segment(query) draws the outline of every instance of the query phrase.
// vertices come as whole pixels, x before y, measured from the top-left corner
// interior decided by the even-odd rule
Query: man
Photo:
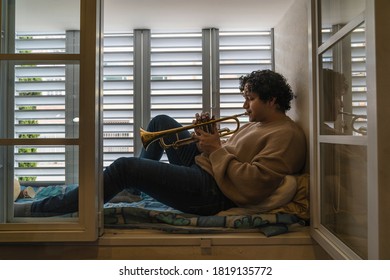
[[[250,122],[233,134],[226,143],[222,143],[216,128],[212,134],[197,128],[193,136],[197,142],[182,147],[178,149],[170,148],[166,151],[170,164],[160,162],[163,150],[157,141],[152,143],[147,150],[142,151],[140,157],[119,158],[104,170],[104,200],[108,201],[123,189],[128,188],[143,192],[163,203],[184,212],[202,215],[213,215],[221,211],[236,207],[252,207],[262,203],[276,191],[286,175],[296,174],[304,167],[306,147],[304,132],[284,113],[289,110],[293,94],[290,86],[282,75],[269,70],[253,72],[240,78],[240,90],[244,98],[243,108],[247,111]],[[76,189],[63,196],[52,197],[33,203],[29,209],[25,208],[21,214],[42,215],[51,215],[78,211],[78,191]],[[153,118],[146,130],[159,131],[182,126],[169,116],[161,115]],[[179,132],[179,138],[191,137],[188,131]],[[176,135],[164,140],[169,143],[175,140]]]

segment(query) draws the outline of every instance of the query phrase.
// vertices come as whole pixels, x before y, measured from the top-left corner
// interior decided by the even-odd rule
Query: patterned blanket
[[[114,208],[104,208],[104,221],[105,227],[112,228],[130,228],[157,229],[172,233],[209,233],[232,232],[238,232],[259,231],[268,237],[288,232],[290,225],[296,224],[305,225],[305,221],[292,214],[285,214],[281,213],[248,215],[230,216],[200,216],[172,211],[162,211],[133,207],[114,207]]]

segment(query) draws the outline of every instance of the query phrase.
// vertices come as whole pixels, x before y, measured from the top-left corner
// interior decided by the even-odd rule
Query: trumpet
[[[213,119],[208,121],[186,126],[175,128],[154,132],[149,132],[141,128],[140,129],[140,134],[141,140],[145,149],[146,149],[154,142],[159,140],[162,148],[166,150],[171,147],[176,148],[198,141],[191,136],[186,138],[180,139],[178,133],[183,131],[201,127],[208,126],[212,124],[229,120],[234,120],[236,123],[236,127],[233,131],[228,128],[218,129],[219,137],[223,137],[234,133],[238,130],[240,126],[240,122],[238,118],[241,116],[247,115],[246,111],[245,113],[235,115],[218,119]],[[176,135],[177,140],[170,144],[167,144],[163,138],[171,135]]]

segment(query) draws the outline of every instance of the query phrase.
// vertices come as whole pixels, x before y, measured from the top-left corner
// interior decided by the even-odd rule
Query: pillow
[[[109,202],[110,203],[128,203],[137,202],[141,200],[142,200],[140,194],[134,193],[128,190],[129,189],[124,189],[124,190],[120,192],[112,198]]]
[[[283,180],[277,189],[267,198],[257,205],[253,205],[246,207],[232,208],[225,211],[218,212],[218,215],[246,215],[262,213],[268,212],[274,209],[278,208],[291,202],[296,194],[297,190],[297,181],[295,177],[291,175],[287,175]]]
[[[21,189],[20,184],[17,178],[15,176],[14,180],[14,184],[13,188],[14,194],[14,201],[16,201],[20,194]]]
[[[279,208],[273,210],[271,213],[281,213],[294,214],[300,218],[306,220],[310,220],[310,178],[309,174],[303,174],[295,176],[297,183],[297,191],[292,200],[288,203]]]

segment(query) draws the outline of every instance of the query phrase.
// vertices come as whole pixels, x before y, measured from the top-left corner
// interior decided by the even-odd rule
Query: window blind
[[[191,123],[195,114],[202,111],[202,32],[179,32],[175,33],[153,32],[152,30],[151,37],[151,117],[161,114],[167,114],[174,118],[179,122],[185,125]]]
[[[103,89],[103,165],[106,166],[119,157],[124,156],[132,156],[134,152],[133,148],[134,138],[134,118],[133,111],[134,97],[133,84],[134,80],[133,69],[134,64],[133,59],[133,33],[112,33],[104,35],[103,77],[104,75]]]
[[[66,101],[65,89],[67,81],[65,72],[70,65],[48,62],[13,62],[13,71],[15,79],[14,90],[14,106],[15,104],[13,130],[15,138],[64,138],[73,136],[66,133],[67,122],[66,118],[70,116],[65,113]],[[23,181],[65,181],[65,156],[66,152],[64,146],[18,146],[14,148],[15,175]],[[66,51],[66,34],[47,34],[18,34],[16,40],[16,53],[62,53]]]
[[[267,30],[263,31],[220,31],[219,36],[220,74],[220,103],[221,117],[229,116],[246,112],[242,107],[244,101],[239,91],[239,77],[256,70],[273,69],[273,30]],[[231,129],[235,128],[236,124],[229,121],[224,127]],[[246,117],[240,117],[240,123],[244,123],[249,119]]]

